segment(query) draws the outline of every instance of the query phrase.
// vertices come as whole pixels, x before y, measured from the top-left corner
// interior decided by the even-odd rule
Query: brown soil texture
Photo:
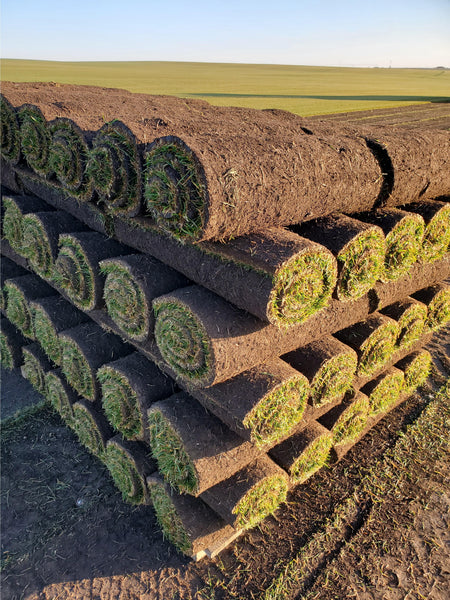
[[[287,504],[258,528],[248,532],[214,560],[204,559],[199,563],[194,563],[178,554],[162,536],[150,506],[132,507],[124,503],[104,467],[84,449],[56,415],[45,409],[26,416],[13,428],[6,422],[3,434],[2,513],[4,562],[2,596],[5,600],[52,600],[85,600],[135,600],[254,599],[258,598],[280,571],[280,561],[289,561],[317,532],[336,506],[347,498],[373,463],[398,441],[398,433],[417,418],[429,400],[429,396],[450,374],[450,333],[449,329],[440,331],[428,347],[434,356],[435,374],[424,388],[382,420],[342,461],[320,472],[289,495]],[[448,497],[433,491],[433,481],[424,480],[388,505],[397,525],[390,519],[380,521],[377,526],[378,546],[365,548],[365,531],[374,529],[372,521],[365,525],[363,510],[351,536],[354,554],[346,546],[339,556],[336,569],[324,565],[304,589],[318,599],[344,599],[349,598],[398,600],[410,591],[410,599],[421,598],[411,590],[419,589],[423,597],[442,600],[448,578]],[[12,374],[2,389],[4,404],[14,403],[17,374]],[[358,578],[363,566],[373,574],[371,581]],[[436,464],[436,474],[448,475],[448,464]],[[335,572],[343,574],[335,584]]]

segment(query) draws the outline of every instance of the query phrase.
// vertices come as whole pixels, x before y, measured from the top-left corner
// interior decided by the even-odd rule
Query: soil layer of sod
[[[6,318],[2,316],[0,319],[0,359],[2,368],[10,370],[20,367],[23,363],[23,356],[22,347],[28,343],[19,330]]]

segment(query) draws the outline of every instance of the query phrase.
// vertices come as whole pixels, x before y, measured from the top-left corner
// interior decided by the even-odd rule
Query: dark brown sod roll
[[[58,250],[59,236],[63,233],[68,233],[87,230],[86,226],[71,215],[63,211],[53,211],[49,212],[44,212],[30,213],[24,216],[22,222],[22,232],[23,254],[28,260],[32,269],[42,277],[50,279],[53,276],[54,264],[58,254]]]
[[[309,382],[311,391],[311,403],[315,406],[321,406],[332,402],[345,394],[351,386],[356,373],[358,358],[355,351],[332,336],[328,336],[324,339],[315,341],[281,357],[295,369],[305,375]]]
[[[30,303],[34,300],[46,297],[56,296],[55,290],[36,275],[29,274],[7,280],[4,286],[7,301],[6,312],[7,318],[27,337],[31,339],[35,339],[32,314],[31,312]]]
[[[396,363],[395,367],[403,372],[404,376],[404,382],[403,389],[406,394],[411,394],[418,388],[423,385],[430,374],[432,366],[432,358],[430,353],[427,350],[423,349],[422,350],[414,352]]]
[[[197,496],[209,488],[232,475],[258,457],[260,453],[253,445],[245,441],[229,429],[218,419],[210,414],[195,400],[183,391],[167,399],[154,403],[148,411],[150,438],[152,453],[158,464],[158,469],[167,481],[181,493],[187,493]]]
[[[34,389],[43,395],[45,395],[46,389],[46,374],[55,368],[47,358],[38,343],[33,343],[23,347],[23,364],[21,367],[22,376],[30,382]]]
[[[0,149],[1,157],[13,165],[17,164],[20,160],[21,156],[21,148],[19,122],[17,117],[16,110],[3,94],[0,94],[0,141],[1,139]]]
[[[380,313],[394,319],[399,324],[399,335],[397,339],[396,345],[398,349],[406,349],[421,337],[424,329],[428,311],[426,305],[412,298],[406,298],[406,299],[388,306],[380,310]]]
[[[88,140],[85,138],[92,138],[90,133],[85,134],[74,121],[60,116],[48,124],[51,139],[49,159],[50,167],[60,185],[73,196],[81,200],[90,200],[93,192],[92,183],[86,168],[89,152]]]
[[[286,499],[288,488],[288,477],[285,471],[281,468],[268,457],[263,455],[236,473],[228,479],[219,483],[205,491],[200,497],[228,523],[237,529],[247,529],[255,526],[268,516],[274,513],[277,509]]]
[[[426,305],[428,309],[427,318],[425,322],[425,331],[434,331],[446,325],[450,320],[450,284],[442,283],[427,287],[412,294],[412,297]]]
[[[363,432],[367,425],[370,411],[370,406],[368,397],[360,391],[353,396],[334,408],[320,418],[318,422],[330,431],[332,439],[331,444],[333,448],[337,448],[355,443]]]
[[[190,284],[189,280],[179,273],[150,256],[142,254],[130,254],[100,261],[100,271],[105,277],[103,295],[108,313],[114,322],[125,335],[131,339],[141,342],[147,340],[153,334],[154,320],[152,301],[159,296]]]
[[[120,215],[136,216],[141,210],[142,184],[142,174],[141,159],[135,136],[125,124],[117,119],[105,124],[94,136],[87,164],[86,173],[91,178],[93,186],[99,197],[105,204],[108,211]]]
[[[106,450],[107,441],[113,436],[113,431],[102,411],[100,407],[83,398],[79,398],[72,406],[73,419],[71,425],[81,443],[95,456],[104,461]]]
[[[303,417],[307,404],[310,390],[307,378],[280,359],[274,359],[251,369],[226,381],[205,389],[196,389],[194,393],[196,399],[241,437],[251,442],[259,448],[275,443],[287,435]]]
[[[371,289],[379,278],[383,269],[385,253],[385,241],[383,230],[378,226],[363,222],[344,215],[332,215],[294,227],[294,231],[300,235],[326,246],[337,259],[338,269],[338,277],[335,293],[337,298],[342,301],[347,301],[361,297]]]
[[[107,238],[103,234],[91,231],[70,234],[66,233],[59,236],[59,252],[55,263],[53,279],[57,285],[61,287],[75,305],[82,310],[92,310],[101,306],[103,302],[103,290],[105,275],[100,271],[99,262],[104,259],[114,256],[120,256],[131,252],[129,248],[112,239]]]
[[[395,351],[395,347],[399,332],[399,327],[396,321],[384,315],[378,314],[373,314],[364,321],[356,323],[353,325],[335,333],[334,336],[345,344],[351,347],[357,352],[358,359],[357,376],[370,376],[387,363]]]
[[[370,410],[370,416],[376,416],[385,412],[391,409],[399,399],[403,390],[404,382],[404,372],[395,367],[392,367],[368,383],[361,389],[362,393],[366,394],[369,400]]]
[[[44,177],[49,177],[52,172],[50,161],[50,156],[51,138],[49,126],[42,112],[37,106],[30,104],[25,104],[17,109],[17,114],[20,126],[20,135],[22,155],[30,168],[37,174]]]
[[[0,260],[0,309],[2,312],[6,310],[6,294],[4,288],[5,283],[9,279],[21,276],[27,274],[27,270],[22,267],[16,263],[5,256],[1,255]]]
[[[33,320],[33,327],[36,339],[50,360],[60,366],[62,357],[61,343],[59,337],[59,333],[66,330],[88,321],[89,318],[70,303],[60,296],[56,295],[38,299],[30,302],[30,307]]]
[[[73,406],[80,398],[76,391],[69,385],[61,369],[58,368],[46,373],[45,378],[45,396],[51,405],[69,427],[74,428],[74,421]]]
[[[207,555],[212,557],[216,548],[219,550],[239,534],[199,498],[184,494],[178,494],[158,475],[156,474],[146,479],[158,522],[166,539],[174,545],[177,550],[197,560]]]
[[[54,212],[54,208],[42,200],[34,196],[22,195],[2,195],[2,202],[5,208],[4,218],[2,228],[3,234],[15,252],[21,256],[26,256],[26,252],[23,239],[23,220],[26,214],[45,211]]]
[[[384,264],[380,274],[380,280],[385,282],[395,280],[405,275],[420,256],[421,252],[425,226],[424,220],[420,214],[393,208],[391,209],[381,209],[367,213],[358,214],[358,219],[379,226],[384,232],[386,246]]]
[[[293,484],[300,484],[304,482],[325,465],[332,445],[332,433],[318,422],[312,422],[299,432],[295,433],[275,447],[270,450],[270,457],[282,467],[289,475],[290,479]]]
[[[89,400],[94,401],[100,398],[100,385],[96,376],[97,370],[104,364],[128,354],[133,350],[117,336],[102,329],[99,325],[91,321],[63,331],[59,334],[62,352],[61,368],[69,383],[80,395]]]
[[[161,372],[156,365],[136,351],[117,360],[104,365],[97,371],[97,378],[101,384],[102,405],[106,416],[115,430],[119,432],[127,439],[149,442],[149,436],[147,410],[155,402],[170,396],[179,390],[173,380]]]
[[[23,364],[23,356],[22,347],[28,343],[18,329],[5,317],[0,317],[0,355],[2,368],[9,370],[15,369]]]
[[[149,492],[147,486],[147,477],[151,476],[156,470],[156,463],[150,455],[149,448],[141,442],[124,440],[121,436],[115,436],[108,441],[104,461],[116,485],[121,492],[123,499],[127,502],[138,505],[141,504],[150,504]]]
[[[447,253],[450,240],[450,205],[448,202],[430,201],[427,202],[423,201],[407,205],[405,209],[411,212],[419,215],[424,219],[425,227],[421,251],[419,253],[418,260],[425,263],[432,262],[441,258]]]

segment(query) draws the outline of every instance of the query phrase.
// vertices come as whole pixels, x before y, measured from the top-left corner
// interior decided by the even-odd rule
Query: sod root
[[[36,339],[39,343],[49,359],[57,365],[61,365],[62,357],[61,340],[60,342],[59,333],[88,321],[88,317],[59,295],[39,299],[31,302],[30,306],[33,322],[33,327]]]
[[[124,440],[121,436],[114,436],[107,444],[104,461],[109,470],[114,482],[122,494],[124,501],[137,505],[150,503],[150,499],[146,481],[156,470],[156,463],[150,456],[148,447],[141,442],[132,442]]]
[[[106,446],[108,441],[113,435],[112,429],[104,415],[100,407],[85,399],[81,398],[72,405],[73,418],[71,427],[75,432],[81,444],[85,446],[94,456],[104,460],[106,451]]]
[[[361,390],[362,393],[366,394],[369,400],[370,410],[370,416],[376,416],[390,410],[395,404],[399,400],[400,396],[404,389],[404,372],[395,367],[392,367],[365,385]]]
[[[141,209],[142,186],[141,182],[142,176],[141,160],[135,137],[128,127],[117,119],[104,125],[94,136],[86,168],[86,174],[92,181],[93,186],[99,197],[105,204],[108,211],[115,214],[133,216],[137,215]]]
[[[45,178],[49,177],[52,172],[50,161],[50,153],[51,139],[49,126],[41,110],[36,106],[29,104],[24,104],[18,109],[17,114],[20,125],[20,135],[22,155],[30,168],[37,174]]]
[[[380,227],[384,233],[386,246],[383,269],[380,274],[380,280],[384,282],[394,281],[407,274],[410,268],[417,260],[421,253],[425,227],[424,219],[420,214],[393,208],[394,209],[381,209],[368,213],[359,214],[358,218],[364,221]]]
[[[62,211],[49,211],[28,214],[23,217],[22,224],[22,232],[23,254],[28,260],[32,269],[43,278],[51,279],[53,275],[54,266],[58,253],[59,236],[64,233],[69,233],[86,230],[86,226],[66,212]]]
[[[4,288],[7,300],[6,313],[7,318],[27,337],[34,340],[35,336],[33,321],[30,305],[31,301],[47,297],[56,296],[56,291],[36,275],[30,274],[10,279],[5,282]]]
[[[0,137],[1,141],[0,150],[2,158],[9,162],[11,165],[15,165],[20,161],[21,153],[20,130],[16,110],[2,93],[0,96]]]
[[[33,343],[23,347],[23,364],[21,368],[21,372],[23,377],[28,380],[36,391],[45,396],[46,390],[46,374],[51,371],[54,367],[45,355],[38,343]]]
[[[385,240],[383,231],[380,227],[342,215],[336,215],[327,217],[295,227],[294,231],[303,236],[327,247],[337,259],[338,269],[338,276],[335,294],[340,301],[348,301],[362,297],[366,293],[372,288],[381,275],[384,263],[385,251]]]
[[[97,378],[100,382],[102,403],[105,414],[114,429],[122,434],[125,439],[136,441],[140,440],[150,443],[149,435],[147,411],[154,402],[169,397],[178,390],[172,379],[162,373],[156,365],[137,352],[134,352],[113,362],[104,365],[97,371]]]
[[[226,541],[236,537],[236,531],[199,498],[179,494],[169,487],[159,475],[148,477],[147,482],[152,502],[158,522],[162,530],[164,537],[168,540],[181,552],[196,559],[203,557],[206,553],[211,554],[211,550],[226,544]]]
[[[406,394],[411,394],[424,384],[430,374],[432,366],[432,358],[430,353],[426,350],[422,350],[414,352],[396,363],[395,367],[403,372],[404,376],[404,384],[403,389]]]
[[[319,419],[320,424],[330,430],[332,438],[332,446],[336,448],[355,443],[358,439],[365,428],[367,424],[371,408],[369,400],[366,394],[360,391],[352,398],[333,408],[325,415]]]
[[[94,322],[88,322],[63,331],[59,334],[62,352],[61,368],[69,383],[80,395],[89,400],[94,401],[100,398],[100,385],[96,376],[97,371],[102,365],[132,352],[131,348],[115,335],[107,332]]]
[[[47,211],[51,212],[55,211],[52,207],[42,200],[34,196],[22,195],[18,196],[14,195],[2,195],[2,202],[5,208],[5,212],[2,226],[3,234],[10,244],[12,249],[21,256],[26,257],[26,250],[24,246],[23,235],[23,220],[25,216],[31,213]]]
[[[288,478],[286,472],[277,465],[268,456],[262,456],[226,480],[219,483],[205,491],[201,496],[202,500],[235,529],[248,529],[255,526],[268,516],[274,513],[277,509],[286,499],[288,488]]]
[[[400,328],[395,320],[380,314],[373,314],[364,321],[357,323],[334,334],[334,336],[342,342],[355,350],[358,356],[357,376],[370,376],[388,362],[395,350]]]
[[[281,443],[270,450],[270,457],[286,471],[289,475],[292,484],[299,484],[303,483],[326,464],[332,444],[332,433],[318,422],[312,422],[299,432],[295,433]]]
[[[55,411],[60,415],[63,420],[69,427],[74,428],[74,419],[73,406],[80,398],[76,392],[68,383],[60,368],[45,373],[45,396]]]
[[[100,271],[99,262],[104,259],[129,253],[130,249],[100,233],[89,231],[70,234],[62,234],[59,238],[59,252],[55,263],[53,279],[57,285],[61,287],[76,306],[83,310],[91,310],[101,307],[103,302],[103,289],[105,277]]]
[[[150,256],[142,254],[129,254],[131,255],[103,260],[99,263],[101,272],[105,277],[103,296],[108,314],[123,333],[131,339],[141,342],[146,340],[153,334],[154,320],[152,301],[157,297],[189,284],[189,280],[179,273]]]
[[[435,331],[446,325],[450,320],[450,285],[445,283],[441,283],[420,290],[411,295],[413,298],[423,303],[427,306],[428,310],[424,331],[427,332]]]
[[[168,483],[181,493],[187,493],[197,496],[207,489],[229,477],[256,458],[260,453],[253,445],[245,441],[229,429],[218,419],[207,412],[199,403],[184,392],[180,392],[165,400],[154,403],[148,411],[150,438],[152,453],[158,464],[158,469]]]
[[[399,329],[399,333],[396,344],[397,349],[404,350],[408,348],[421,337],[424,331],[425,323],[427,318],[428,310],[426,305],[412,298],[406,298],[405,300],[395,303],[380,310],[380,313],[393,319],[398,323]]]
[[[19,367],[23,364],[23,356],[22,347],[28,343],[18,329],[5,317],[1,317],[0,322],[0,360],[2,368],[9,370],[12,370]]]
[[[450,241],[450,206],[449,202],[429,201],[427,202],[420,202],[411,204],[405,207],[406,210],[419,215],[424,219],[425,225],[424,235],[421,250],[417,259],[424,263],[428,263],[440,259],[446,255]]]
[[[331,336],[319,341],[315,341],[283,356],[282,359],[306,377],[310,384],[312,405],[316,407],[322,406],[333,402],[344,395],[350,388],[355,377],[358,359],[356,352],[351,348]]]
[[[306,377],[280,359],[274,359],[251,369],[226,381],[208,388],[195,390],[195,396],[198,401],[241,437],[259,448],[274,444],[287,435],[298,423],[303,418],[310,391]]]
[[[49,128],[51,139],[49,161],[51,171],[63,188],[73,196],[84,201],[91,199],[93,192],[92,183],[86,169],[89,152],[88,142],[83,131],[71,119],[60,117],[49,123]]]
[[[28,272],[24,268],[14,262],[5,256],[1,255],[0,266],[0,310],[4,312],[6,309],[6,294],[4,288],[5,283],[9,279],[25,275]]]

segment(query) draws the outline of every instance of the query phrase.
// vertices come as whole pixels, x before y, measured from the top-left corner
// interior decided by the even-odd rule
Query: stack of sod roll
[[[303,483],[323,466],[342,457],[366,431],[427,379],[433,361],[424,346],[450,319],[450,227],[448,131],[361,130],[307,121],[289,113],[212,107],[202,102],[131,94],[123,91],[42,84],[4,84],[1,106],[2,156],[5,189],[2,194],[1,356],[4,367],[17,368],[49,401],[85,446],[106,464],[125,500],[137,504],[152,504],[165,536],[181,551],[196,558],[217,553],[245,530],[255,526],[284,503],[291,487]]]

